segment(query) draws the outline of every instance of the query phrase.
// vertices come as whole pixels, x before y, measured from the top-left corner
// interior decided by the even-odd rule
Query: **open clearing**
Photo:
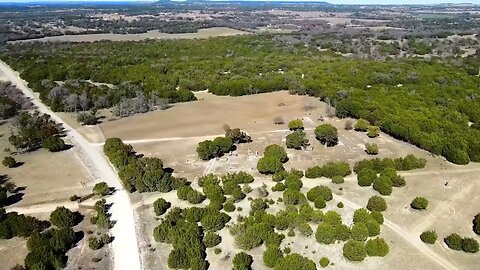
[[[105,40],[116,41],[139,41],[149,39],[200,39],[212,37],[227,36],[249,34],[248,32],[238,30],[226,27],[215,27],[211,28],[200,29],[195,33],[189,33],[173,34],[163,33],[156,31],[150,31],[140,34],[93,34],[71,35],[56,36],[33,39],[11,41],[10,44],[30,42],[92,42]]]
[[[292,251],[312,258],[317,264],[320,257],[327,256],[335,264],[335,269],[392,269],[401,264],[403,269],[475,269],[479,262],[479,256],[450,250],[443,243],[443,237],[455,232],[465,236],[478,238],[471,229],[471,221],[479,209],[472,199],[480,190],[479,165],[458,166],[450,164],[440,157],[432,157],[429,153],[382,133],[378,138],[370,139],[363,133],[344,130],[345,120],[331,118],[319,119],[325,112],[326,105],[313,98],[301,96],[291,96],[286,91],[242,97],[219,97],[201,92],[199,101],[176,105],[169,110],[153,112],[102,124],[102,129],[107,137],[119,137],[132,144],[138,153],[162,158],[166,165],[175,169],[174,174],[193,180],[193,187],[198,187],[196,180],[202,175],[209,173],[221,175],[234,171],[245,171],[255,176],[255,182],[250,185],[255,191],[247,195],[256,198],[255,189],[265,183],[268,191],[275,184],[270,177],[259,174],[255,165],[262,154],[265,146],[275,143],[285,146],[285,137],[288,133],[286,125],[273,125],[273,117],[282,116],[287,121],[298,118],[303,119],[313,151],[286,150],[290,159],[285,165],[286,169],[295,168],[304,170],[315,165],[321,165],[331,161],[346,161],[351,164],[369,157],[364,151],[364,143],[371,142],[378,144],[380,151],[378,157],[402,157],[412,153],[429,161],[424,169],[400,173],[406,177],[407,187],[394,189],[393,195],[385,197],[389,208],[384,215],[391,225],[383,225],[381,235],[390,244],[390,254],[384,258],[369,258],[361,263],[352,263],[345,260],[341,253],[342,244],[326,245],[318,244],[313,237],[286,237],[281,246],[290,246]],[[140,224],[140,245],[143,263],[147,269],[159,267],[165,268],[170,249],[169,245],[155,243],[152,234],[153,228],[160,223],[155,219],[151,205],[156,198],[162,197],[179,207],[189,207],[187,202],[178,200],[175,191],[164,194],[156,193],[134,194],[132,198],[136,206],[137,220]],[[252,136],[253,142],[239,145],[236,151],[217,160],[199,161],[195,150],[199,141],[221,135],[223,123],[242,128]],[[371,188],[359,188],[354,175],[346,178],[345,183],[338,185],[332,184],[329,179],[304,179],[303,193],[313,186],[323,184],[329,186],[337,197],[327,204],[326,210],[334,209],[341,213],[346,224],[350,225],[354,209],[347,204],[343,209],[336,209],[336,200],[347,200],[364,207],[371,196],[379,194]],[[223,239],[220,246],[222,253],[215,255],[212,249],[207,249],[211,269],[230,269],[232,256],[240,251],[235,245],[226,227],[219,232]],[[314,138],[313,128],[322,123],[330,123],[337,127],[339,134],[339,145],[327,149]],[[431,201],[427,211],[416,212],[410,209],[409,203],[415,196],[425,196]],[[435,245],[429,247],[418,239],[420,233],[431,228],[437,231],[439,239]],[[266,269],[262,262],[262,256],[265,246],[248,251],[254,258],[253,269]],[[243,208],[242,212],[233,212],[231,225],[239,214],[248,215],[249,201],[245,199],[235,205]],[[283,207],[283,203],[276,203],[267,210],[274,213]],[[271,192],[267,197],[276,201],[282,192]],[[316,107],[307,112],[304,108],[305,102]],[[441,262],[433,259],[442,258]],[[446,180],[450,184],[445,187]]]

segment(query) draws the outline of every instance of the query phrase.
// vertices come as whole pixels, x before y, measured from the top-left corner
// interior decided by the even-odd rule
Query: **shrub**
[[[356,131],[360,131],[364,132],[367,131],[370,124],[367,120],[363,119],[359,119],[354,126],[354,130]]]
[[[476,239],[466,237],[462,239],[461,247],[463,251],[470,253],[477,253],[479,250],[479,244]]]
[[[430,244],[434,244],[435,243],[437,239],[437,235],[435,231],[431,230],[429,231],[427,231],[423,232],[420,236],[420,240],[421,238],[422,242]]]
[[[218,255],[219,254],[223,251],[219,248],[214,248],[214,253]]]
[[[252,256],[243,252],[240,252],[235,255],[233,259],[233,270],[246,270],[251,269],[251,264],[253,263],[253,259]]]
[[[327,267],[330,263],[329,259],[326,257],[322,257],[319,262],[321,267]]]
[[[227,212],[231,212],[235,211],[235,205],[231,202],[226,202],[223,207],[223,209]]]
[[[369,237],[373,237],[379,235],[380,233],[381,228],[379,223],[378,223],[374,220],[370,220],[365,223],[365,224],[367,228],[369,233]]]
[[[274,187],[274,191],[284,191],[286,187],[285,186],[283,183],[277,183]]]
[[[95,185],[93,189],[93,193],[98,196],[102,196],[101,197],[109,194],[110,192],[110,188],[107,183],[103,182],[102,182],[95,184]]]
[[[162,215],[171,207],[171,203],[162,198],[158,198],[153,204],[155,214],[158,216]]]
[[[51,152],[58,152],[66,149],[66,147],[65,143],[61,138],[53,136],[51,136],[47,138],[42,142],[42,147],[50,151]]]
[[[290,130],[294,130],[294,131],[299,129],[303,129],[304,128],[303,121],[300,119],[297,119],[293,120],[289,122],[288,126]]]
[[[334,226],[335,230],[335,239],[341,241],[346,241],[350,239],[351,235],[351,231],[349,227],[343,224],[339,224],[341,225],[336,225]]]
[[[304,195],[300,192],[296,190],[295,190],[288,189],[283,192],[283,201],[285,205],[298,205],[306,202],[306,199]]]
[[[338,202],[337,205],[338,208],[343,208],[344,206],[343,202]]]
[[[315,199],[314,204],[315,208],[320,209],[322,209],[326,207],[326,203],[324,199],[322,199],[324,198],[320,196]]]
[[[285,184],[286,188],[294,190],[299,190],[302,188],[303,184],[300,178],[297,177],[293,175],[288,175],[285,180]]]
[[[226,223],[231,220],[230,216],[225,213],[216,211],[207,211],[203,216],[201,219],[201,224],[204,230],[211,231],[216,231],[220,230],[224,228]]]
[[[277,262],[279,260],[283,258],[283,254],[279,247],[280,246],[272,245],[268,245],[264,253],[263,254],[263,261],[266,266],[270,268],[273,268]]]
[[[413,199],[410,205],[413,209],[419,210],[423,210],[427,208],[429,202],[426,198],[422,197],[417,197]]]
[[[366,143],[365,146],[365,152],[369,155],[377,155],[379,152],[378,145],[374,143]]]
[[[318,126],[315,130],[315,136],[318,141],[328,147],[334,146],[339,143],[338,142],[338,132],[336,128],[333,125],[329,124],[325,124]]]
[[[367,255],[367,252],[364,243],[359,241],[351,240],[350,239],[343,247],[343,254],[348,260],[353,261],[363,261]]]
[[[480,235],[480,213],[478,214],[474,217],[472,224],[473,222],[473,231],[478,235]]]
[[[334,226],[342,224],[342,220],[340,215],[338,212],[334,211],[329,211],[325,213],[323,217],[324,222],[328,223]]]
[[[317,241],[317,242],[325,244],[333,244],[336,239],[336,234],[335,227],[331,224],[325,222],[320,224],[317,228],[315,236]]]
[[[379,237],[376,237],[378,238],[368,240],[365,245],[368,256],[376,256],[383,257],[387,255],[389,251],[389,247],[385,240]]]
[[[317,186],[311,189],[307,192],[307,198],[311,201],[315,201],[318,197],[322,197],[325,201],[330,201],[333,197],[331,190],[327,186],[321,185],[322,186]]]
[[[190,266],[190,260],[185,250],[181,249],[179,250],[175,249],[170,252],[167,263],[169,268],[176,269],[188,269]]]
[[[379,136],[380,132],[380,128],[376,126],[369,126],[367,132],[367,136],[371,138],[374,138]]]
[[[2,163],[5,167],[12,168],[16,167],[17,163],[17,162],[14,158],[10,156],[6,156],[3,160]]]
[[[367,186],[371,186],[373,183],[377,178],[377,173],[373,170],[366,168],[367,169],[363,169],[359,172],[358,173],[357,178],[359,186],[363,186],[361,187]]]
[[[310,141],[306,138],[306,134],[303,130],[298,130],[286,136],[286,144],[287,148],[292,148],[298,150],[299,150],[308,145]]]
[[[272,144],[272,145],[267,146],[264,151],[264,155],[265,157],[270,156],[276,157],[279,161],[283,163],[288,161],[288,157],[286,152],[284,148],[281,146],[276,144]]]
[[[307,258],[295,253],[292,253],[279,260],[275,265],[273,269],[276,270],[316,270],[316,266],[315,262]]]
[[[260,158],[257,164],[257,168],[260,173],[265,174],[271,174],[284,170],[282,162],[276,157],[274,156],[265,156],[261,158]]]
[[[221,243],[222,239],[221,236],[212,232],[209,232],[204,236],[203,241],[206,247],[209,248],[216,246]]]
[[[83,125],[95,125],[99,122],[97,122],[97,118],[93,113],[87,112],[82,112],[78,113],[76,118],[78,122],[82,124]]]
[[[379,224],[383,224],[384,222],[384,218],[381,212],[376,211],[372,211],[370,214],[371,217]]]
[[[461,250],[462,248],[462,237],[459,235],[455,233],[451,234],[445,238],[444,239],[445,244],[451,249],[456,250]]]
[[[359,208],[354,211],[353,220],[354,223],[364,223],[370,220],[371,215],[370,214],[367,210],[368,209],[363,208]]]
[[[209,160],[215,157],[219,157],[231,151],[234,147],[232,139],[228,137],[218,137],[213,140],[206,140],[199,143],[196,150],[198,155],[200,159],[205,160]]]
[[[50,222],[55,226],[60,228],[65,227],[70,227],[74,226],[76,221],[75,214],[70,210],[62,206],[58,206],[50,215]]]
[[[336,184],[340,184],[344,183],[344,177],[338,175],[333,177],[332,178],[332,183]]]
[[[304,236],[308,236],[307,237],[313,234],[313,230],[312,229],[308,223],[301,223],[298,227],[299,232]]]
[[[373,183],[373,188],[377,191],[382,195],[391,195],[392,191],[392,184],[391,180],[386,177],[382,176],[379,176]]]
[[[406,185],[406,183],[405,178],[399,175],[397,175],[395,176],[391,179],[393,187],[402,187]]]
[[[365,241],[368,237],[369,235],[369,231],[365,223],[357,223],[353,225],[351,229],[351,236],[353,240],[361,241]]]
[[[385,199],[379,196],[373,196],[369,198],[366,208],[371,211],[380,211],[378,212],[386,211],[387,207],[387,205]]]

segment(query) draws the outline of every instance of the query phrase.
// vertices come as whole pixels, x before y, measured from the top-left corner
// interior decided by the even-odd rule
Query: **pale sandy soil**
[[[150,31],[146,33],[138,34],[94,34],[72,35],[67,35],[24,40],[12,41],[8,43],[12,44],[37,41],[40,42],[92,42],[104,40],[117,41],[138,41],[148,39],[194,39],[198,38],[200,39],[212,37],[225,36],[249,34],[250,33],[225,27],[216,27],[212,28],[201,29],[196,33],[169,34],[156,31]]]

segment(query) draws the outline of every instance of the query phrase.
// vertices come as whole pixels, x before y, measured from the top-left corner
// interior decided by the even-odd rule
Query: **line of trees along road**
[[[442,155],[453,163],[462,164],[480,161],[480,107],[478,92],[480,77],[469,74],[468,69],[480,67],[478,55],[460,59],[415,59],[378,61],[346,58],[317,50],[311,47],[289,45],[277,43],[270,35],[211,38],[207,40],[183,40],[131,42],[97,42],[93,44],[32,44],[8,46],[0,57],[14,67],[45,100],[52,96],[51,82],[72,79],[90,79],[94,81],[120,85],[127,80],[135,87],[97,91],[83,88],[72,88],[69,93],[85,96],[92,105],[107,100],[112,107],[127,98],[137,97],[139,92],[174,102],[195,100],[192,91],[208,89],[214,94],[236,96],[290,89],[293,93],[310,95],[329,100],[336,109],[336,116],[362,118],[396,138],[416,145],[437,155]]]

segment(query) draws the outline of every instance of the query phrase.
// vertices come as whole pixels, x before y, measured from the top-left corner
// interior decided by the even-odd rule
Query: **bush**
[[[196,150],[198,155],[200,159],[205,160],[209,160],[213,158],[222,156],[226,153],[230,152],[234,147],[232,139],[228,137],[218,137],[213,140],[206,140],[199,143]]]
[[[110,192],[110,188],[107,183],[103,182],[102,182],[95,184],[95,185],[93,189],[93,193],[98,196],[102,196],[101,197],[109,194]]]
[[[386,211],[387,207],[387,205],[385,199],[379,196],[371,196],[373,197],[369,198],[366,208],[371,211],[380,211],[378,212]]]
[[[167,263],[169,268],[176,269],[188,269],[190,266],[190,260],[185,250],[181,249],[179,250],[175,249],[170,252]]]
[[[365,146],[365,152],[369,155],[377,155],[379,152],[378,145],[374,143],[366,143]]]
[[[272,145],[267,146],[264,151],[264,155],[265,157],[269,156],[276,157],[280,162],[284,163],[288,161],[288,157],[286,152],[284,148],[281,146],[276,144],[272,144]]]
[[[444,239],[445,244],[451,249],[456,250],[461,250],[462,248],[462,240],[463,240],[461,236],[455,233],[454,233],[452,234],[451,234],[445,238]]]
[[[370,124],[367,120],[363,119],[359,119],[354,126],[354,130],[356,131],[360,131],[365,132],[367,131]]]
[[[344,183],[344,177],[338,175],[333,177],[332,178],[332,183],[336,184],[340,184]]]
[[[322,199],[324,198],[320,196],[318,197],[314,200],[314,204],[315,208],[320,209],[322,209],[326,207],[326,203],[324,199]]]
[[[315,262],[307,258],[295,253],[292,253],[279,260],[275,265],[273,269],[276,270],[316,270],[316,266]]]
[[[393,191],[392,187],[392,183],[391,180],[383,176],[379,176],[373,183],[373,188],[377,191],[382,195],[391,195],[392,191]]]
[[[50,151],[51,152],[58,152],[66,149],[66,147],[65,142],[60,138],[55,136],[51,136],[47,138],[42,142],[42,147]]]
[[[338,208],[343,208],[344,206],[343,202],[338,202],[337,205]]]
[[[304,128],[303,121],[300,119],[297,119],[290,121],[288,125],[289,129],[294,131],[299,129],[303,129]]]
[[[374,220],[370,220],[365,223],[365,224],[367,228],[369,233],[369,237],[373,237],[379,235],[380,233],[381,228],[379,223],[378,223]]]
[[[318,197],[322,197],[325,201],[329,201],[332,200],[333,196],[331,190],[327,186],[321,185],[322,186],[317,186],[311,189],[307,192],[307,198],[311,201],[315,201]]]
[[[367,252],[364,243],[359,241],[351,240],[350,239],[343,247],[343,254],[348,260],[353,261],[362,261],[366,258],[367,254]]]
[[[357,223],[352,226],[351,231],[351,236],[353,240],[361,241],[365,241],[368,237],[369,235],[369,231],[365,223],[361,222],[362,223]]]
[[[227,212],[231,212],[235,211],[235,205],[231,202],[226,202],[223,207],[223,209]]]
[[[367,169],[362,169],[359,173],[358,171],[357,179],[359,186],[365,187],[366,186],[371,186],[373,183],[377,178],[377,173],[373,170],[366,168]]]
[[[268,245],[264,253],[263,254],[263,261],[266,267],[273,268],[277,262],[278,261],[283,258],[283,254],[279,247],[280,246],[272,245]]]
[[[426,198],[422,197],[417,197],[413,199],[410,205],[413,209],[419,210],[423,210],[427,208],[429,202]]]
[[[59,228],[68,227],[72,227],[74,226],[76,221],[75,214],[70,210],[62,206],[58,206],[50,215],[50,222],[55,226]]]
[[[479,244],[476,239],[466,237],[462,239],[461,247],[464,252],[473,253],[477,253],[479,250]]]
[[[330,263],[329,259],[326,257],[322,257],[319,262],[321,267],[327,267]]]
[[[83,125],[95,125],[99,122],[97,122],[97,118],[93,113],[87,112],[82,112],[78,113],[76,118],[78,122],[82,124]]]
[[[397,175],[395,176],[391,179],[393,187],[402,187],[406,185],[406,183],[405,178],[399,175]]]
[[[171,203],[162,198],[158,198],[153,204],[155,214],[158,216],[162,215],[171,207]]]
[[[17,162],[14,158],[10,156],[6,156],[3,160],[2,163],[5,167],[12,168],[16,167],[17,163]]]
[[[208,232],[204,237],[203,241],[206,247],[209,248],[216,246],[221,243],[222,239],[221,236],[212,232]]]
[[[376,126],[369,126],[367,132],[367,136],[371,138],[374,138],[379,136],[380,132],[380,128]]]
[[[304,236],[308,236],[307,237],[313,234],[313,230],[312,229],[308,223],[301,223],[298,227],[299,232]]]
[[[376,211],[372,211],[370,214],[371,217],[379,224],[383,224],[384,222],[384,218],[381,212]]]
[[[214,248],[214,253],[218,255],[219,254],[223,251],[219,248]]]
[[[480,213],[478,214],[474,217],[472,224],[473,222],[473,231],[478,235],[480,235]]]
[[[253,263],[253,259],[252,256],[243,252],[240,252],[235,255],[233,259],[233,270],[246,270],[251,269],[251,264]]]
[[[353,220],[354,223],[364,223],[370,220],[371,215],[370,214],[365,208],[359,208],[354,211]]]
[[[298,130],[286,136],[286,144],[287,148],[292,148],[298,150],[299,150],[308,145],[309,145],[309,141],[306,137],[306,133],[302,130]]]
[[[435,231],[431,230],[429,231],[427,231],[423,232],[420,236],[420,240],[421,238],[422,242],[430,244],[434,244],[435,243],[437,239],[437,235]]]
[[[260,173],[265,174],[271,174],[284,170],[282,162],[276,157],[272,156],[265,156],[261,158],[260,158],[257,164],[257,169]]]
[[[201,224],[204,230],[209,231],[216,231],[220,230],[224,228],[226,223],[230,221],[230,216],[225,213],[216,211],[207,211],[207,213],[205,213],[201,219]]]
[[[376,237],[378,238],[368,240],[365,245],[368,256],[376,256],[383,257],[387,255],[389,251],[389,247],[385,240],[379,237]]]
[[[351,235],[351,231],[349,227],[343,224],[339,224],[341,225],[336,225],[334,226],[335,230],[335,239],[339,241],[346,241],[350,239]]]
[[[306,202],[306,199],[304,195],[300,192],[296,190],[295,190],[288,189],[283,192],[283,201],[285,205],[297,205],[302,204]]]
[[[317,241],[317,242],[325,244],[333,244],[336,239],[336,234],[335,227],[331,224],[325,222],[320,224],[317,228],[315,236]]]
[[[277,183],[273,188],[274,190],[272,191],[284,191],[286,187],[285,186],[283,183]]]
[[[334,146],[338,144],[338,132],[336,128],[333,125],[329,124],[325,124],[318,126],[315,130],[315,136],[318,141],[328,147]]]
[[[302,188],[303,184],[300,178],[297,177],[293,175],[288,175],[285,180],[285,184],[286,188],[294,190],[298,190],[298,191]]]

